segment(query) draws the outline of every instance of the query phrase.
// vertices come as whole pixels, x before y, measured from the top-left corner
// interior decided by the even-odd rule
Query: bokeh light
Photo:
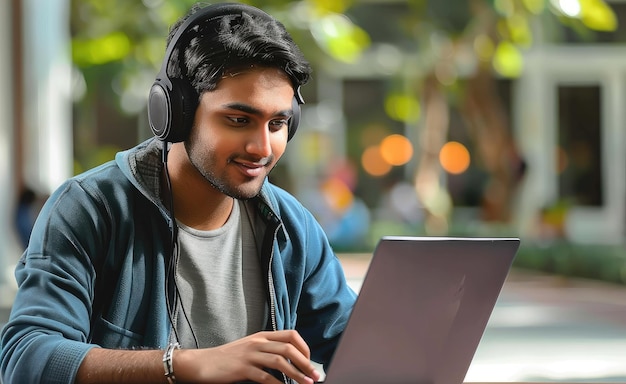
[[[493,66],[496,71],[504,77],[513,78],[519,77],[521,75],[523,68],[523,58],[521,53],[515,45],[508,41],[502,41],[497,46],[493,60]]]
[[[397,121],[408,122],[414,122],[419,120],[421,113],[421,107],[419,102],[416,98],[409,95],[397,94],[392,94],[385,99],[385,110],[388,116]]]
[[[350,189],[343,180],[335,177],[331,177],[323,182],[321,188],[323,194],[332,210],[335,212],[341,213],[348,209],[352,204],[354,197]]]
[[[404,136],[397,134],[389,135],[381,142],[380,151],[382,157],[388,164],[395,166],[400,166],[409,162],[413,155],[413,147],[410,141]]]
[[[533,14],[538,15],[545,9],[545,0],[522,0],[522,2],[524,6],[527,10]]]
[[[582,8],[580,2],[577,0],[553,0],[552,3],[564,14],[569,17],[578,17],[581,13]]]
[[[379,146],[369,146],[363,153],[361,159],[361,163],[364,170],[369,174],[373,176],[382,176],[386,174],[390,171],[392,166],[383,158]]]
[[[495,45],[492,39],[486,34],[480,34],[475,38],[473,46],[475,52],[480,60],[486,62],[490,61],[493,57],[495,50]]]
[[[72,43],[72,60],[77,64],[83,66],[99,65],[123,59],[129,54],[131,47],[130,39],[124,32],[114,32],[107,35],[97,38],[89,40],[81,40],[75,39]]]
[[[370,44],[370,38],[366,31],[357,26],[346,16],[342,14],[328,13],[311,24],[311,31],[314,38],[324,50],[334,58],[340,61],[351,63],[358,59],[361,54]]]
[[[440,162],[443,169],[447,172],[453,174],[460,174],[466,171],[470,164],[470,155],[468,149],[463,144],[454,141],[450,141],[441,148],[439,155]]]
[[[501,15],[507,17],[511,17],[515,12],[515,3],[511,0],[494,0],[493,3],[495,10]]]
[[[523,47],[530,47],[532,44],[532,33],[527,18],[523,16],[518,14],[507,19],[506,22],[508,29],[509,35],[512,41],[516,44]]]

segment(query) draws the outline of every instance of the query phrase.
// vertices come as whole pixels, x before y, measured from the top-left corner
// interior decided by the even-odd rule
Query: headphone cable
[[[167,266],[167,273],[165,283],[165,293],[168,316],[177,342],[181,342],[176,328],[172,311],[172,306],[170,302],[169,287],[170,278],[173,283],[174,289],[174,299],[176,303],[180,298],[180,292],[176,280],[175,271],[180,251],[178,246],[177,235],[178,230],[175,217],[174,210],[173,188],[172,187],[167,164],[168,150],[168,142],[163,140],[162,158],[166,181],[169,194],[169,207],[171,226],[171,256]],[[180,305],[181,311],[191,332],[196,348],[199,348],[199,343],[190,320],[181,300]]]

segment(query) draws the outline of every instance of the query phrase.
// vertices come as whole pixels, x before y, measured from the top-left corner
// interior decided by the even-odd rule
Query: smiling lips
[[[263,175],[265,168],[270,161],[264,160],[259,162],[251,162],[233,161],[233,164],[237,166],[240,171],[246,176],[251,177],[257,177]]]

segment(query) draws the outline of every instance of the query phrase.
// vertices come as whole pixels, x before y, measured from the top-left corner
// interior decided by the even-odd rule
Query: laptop
[[[324,380],[324,384],[457,384],[463,382],[491,314],[509,271],[520,243],[519,238],[388,237],[383,237],[377,245],[351,315]]]

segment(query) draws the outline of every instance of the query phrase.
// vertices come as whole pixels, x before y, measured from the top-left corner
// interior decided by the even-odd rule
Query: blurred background
[[[626,97],[626,2],[619,0],[261,0],[249,2],[278,17],[287,27],[314,66],[314,78],[304,89],[303,121],[282,162],[272,174],[272,180],[298,196],[319,219],[339,252],[370,252],[381,235],[432,235],[519,236],[524,239],[517,266],[622,283],[626,278],[623,250],[626,221],[626,137],[623,126]],[[0,177],[5,188],[0,189],[0,263],[12,266],[22,252],[32,219],[47,196],[65,179],[113,158],[115,152],[130,147],[151,136],[146,119],[146,96],[161,63],[169,26],[189,9],[193,0],[4,0],[0,2],[0,48],[4,53],[0,73],[6,84],[0,89]]]
[[[515,262],[516,272],[507,285],[479,350],[473,376],[482,379],[495,373],[494,380],[514,379],[585,378],[626,380],[626,302],[622,288],[626,280],[625,239],[626,213],[626,0],[260,0],[248,1],[282,20],[315,68],[312,80],[302,91],[306,102],[300,127],[271,179],[300,198],[325,228],[336,250],[342,254],[369,255],[381,235],[520,236],[523,242]],[[160,67],[169,26],[195,2],[190,0],[0,0],[0,76],[5,85],[0,88],[0,183],[0,257],[0,303],[10,307],[13,267],[25,247],[32,222],[45,198],[67,178],[113,158],[114,154],[152,136],[146,120],[146,96]],[[360,282],[367,259],[353,272],[355,258],[346,261],[348,277]],[[590,285],[590,281],[611,286]]]

